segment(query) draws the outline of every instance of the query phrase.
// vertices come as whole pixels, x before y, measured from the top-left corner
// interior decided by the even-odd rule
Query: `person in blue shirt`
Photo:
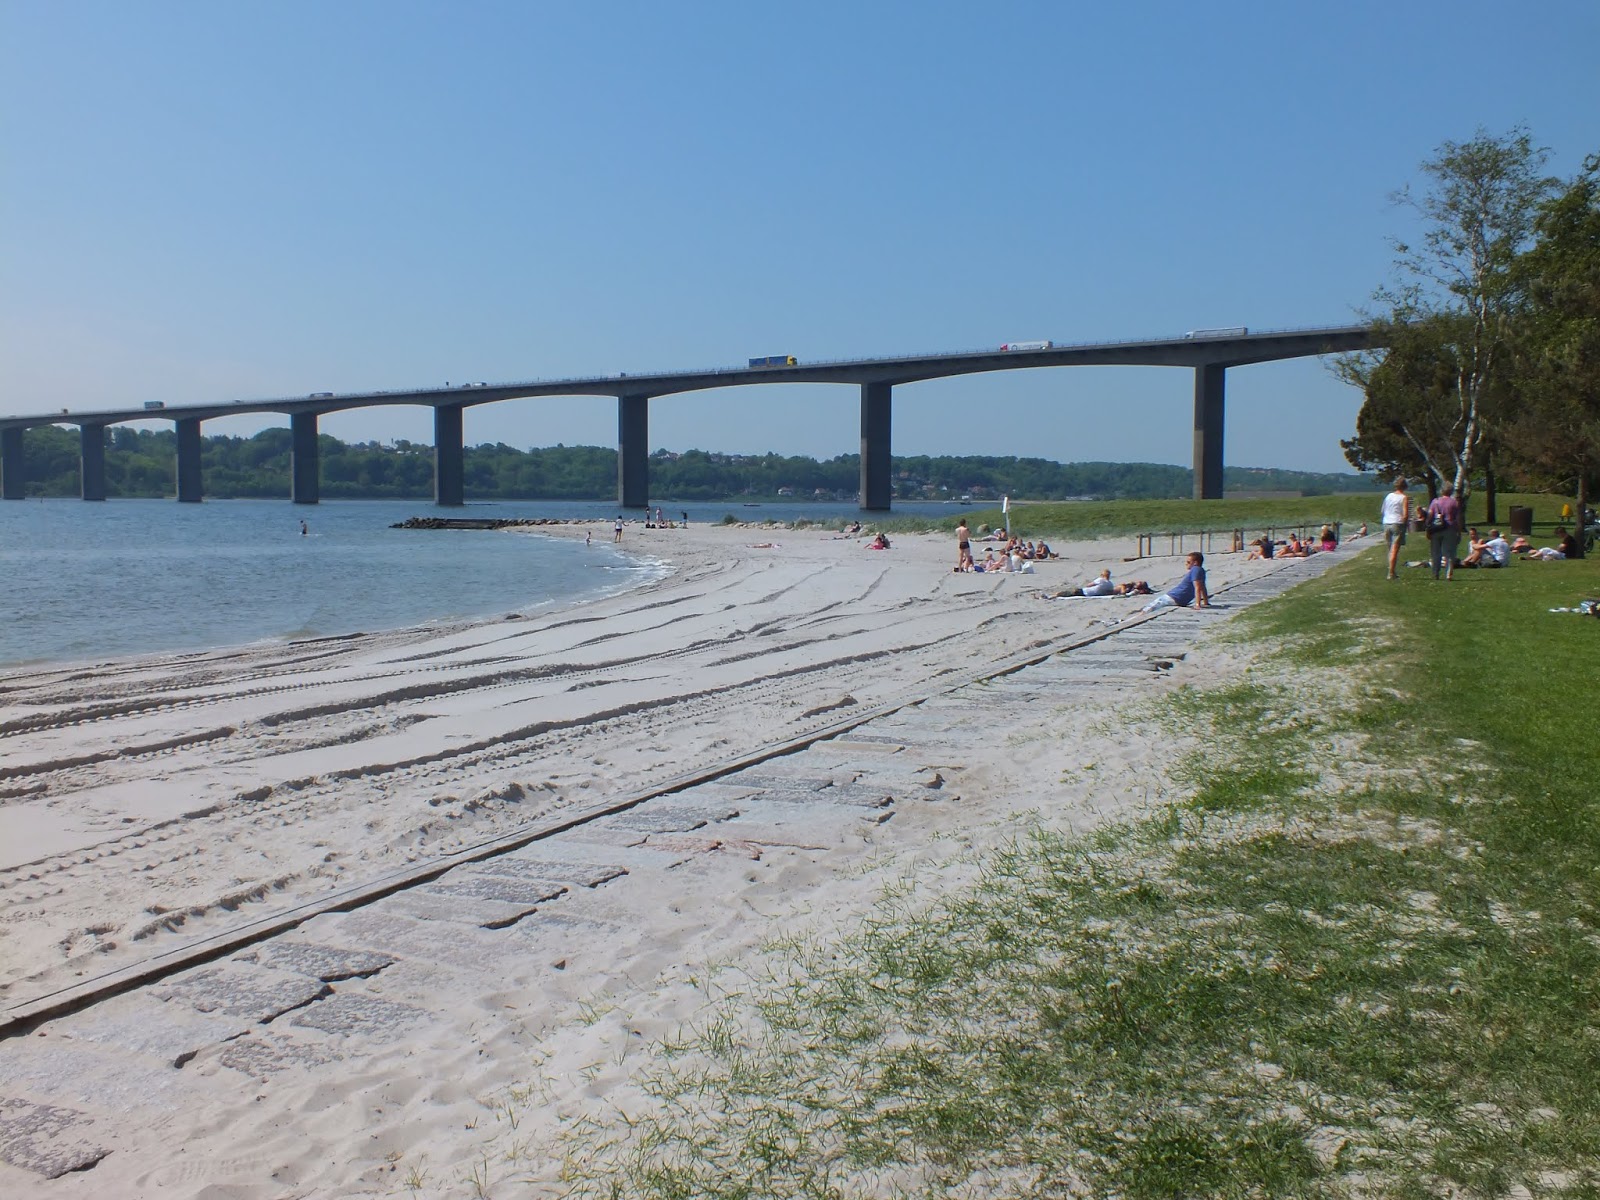
[[[1206,574],[1203,566],[1204,556],[1197,551],[1189,554],[1186,561],[1187,569],[1181,580],[1165,594],[1158,596],[1144,607],[1143,611],[1148,612],[1171,606],[1209,608],[1210,604],[1206,583]]]

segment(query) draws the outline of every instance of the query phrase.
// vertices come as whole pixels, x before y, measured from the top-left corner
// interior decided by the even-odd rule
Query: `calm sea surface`
[[[578,531],[556,528],[552,536],[488,531],[408,531],[388,528],[410,516],[614,518],[615,505],[565,502],[490,502],[447,511],[419,501],[345,501],[298,507],[286,501],[210,501],[194,506],[159,500],[114,500],[99,504],[63,499],[0,502],[0,664],[69,661],[396,628],[438,620],[569,605],[636,585],[661,574],[662,566],[649,557],[654,530],[627,536],[621,554],[611,547],[609,530],[596,529],[595,543],[586,548]],[[853,504],[746,505],[718,503],[673,505],[669,517],[688,509],[693,523],[717,522],[730,513],[742,520],[853,518]],[[896,515],[949,514],[948,505],[897,506]]]

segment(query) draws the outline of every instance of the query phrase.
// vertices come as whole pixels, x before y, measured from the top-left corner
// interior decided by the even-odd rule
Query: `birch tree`
[[[1529,132],[1519,128],[1500,138],[1480,129],[1469,142],[1444,142],[1420,168],[1424,178],[1420,189],[1403,188],[1391,198],[1420,218],[1419,236],[1411,241],[1395,239],[1395,281],[1374,294],[1382,312],[1372,320],[1389,348],[1343,357],[1335,365],[1336,374],[1368,390],[1368,404],[1378,403],[1385,416],[1368,424],[1403,440],[1427,468],[1434,486],[1449,481],[1463,501],[1470,492],[1484,442],[1501,417],[1510,369],[1511,322],[1520,297],[1512,264],[1531,242],[1538,208],[1558,182],[1541,173],[1548,152],[1533,145]],[[1448,387],[1429,386],[1397,404],[1392,387],[1409,378],[1436,381],[1442,367]],[[1364,448],[1358,429],[1346,457]],[[1374,394],[1373,381],[1384,384],[1390,395]]]

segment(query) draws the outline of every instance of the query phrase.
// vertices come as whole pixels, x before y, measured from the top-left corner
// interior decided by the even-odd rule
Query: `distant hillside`
[[[1003,495],[1032,500],[1182,498],[1192,496],[1192,471],[1180,466],[1140,463],[1056,463],[1041,458],[915,456],[891,459],[897,500],[996,500]],[[650,456],[650,495],[663,499],[718,500],[742,497],[853,500],[859,486],[859,460],[853,454],[822,460],[796,456],[724,454],[698,450],[676,453],[660,450]],[[500,443],[466,448],[466,493],[474,499],[608,499],[616,496],[616,451],[611,447],[563,446],[522,450]],[[323,498],[426,498],[432,496],[432,446],[408,442],[348,444],[325,434],[318,439]],[[221,435],[205,438],[202,455],[205,494],[215,498],[282,497],[289,493],[290,431],[276,427],[246,438]],[[174,494],[175,434],[119,427],[111,429],[106,462],[108,494],[117,497],[160,497]],[[72,430],[48,426],[25,434],[28,494],[69,496],[78,494],[78,435]],[[1223,475],[1229,494],[1316,495],[1381,490],[1379,482],[1364,476],[1231,467]]]

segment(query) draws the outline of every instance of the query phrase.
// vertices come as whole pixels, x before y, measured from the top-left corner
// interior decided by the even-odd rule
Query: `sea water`
[[[669,533],[631,526],[620,549],[611,542],[612,504],[552,501],[485,503],[445,510],[419,501],[336,501],[308,507],[270,500],[207,501],[194,506],[167,500],[114,500],[101,503],[59,499],[0,502],[0,665],[91,660],[120,655],[203,649],[262,641],[322,637],[575,604],[657,578],[666,568],[652,555],[669,545]],[[725,520],[847,520],[857,515],[853,504],[752,505],[724,502],[675,505],[663,515],[676,521],[686,509],[695,524]],[[596,520],[593,545],[585,545],[583,526],[552,526],[542,532],[402,530],[390,527],[412,516]],[[955,511],[942,505],[907,505],[899,513]]]

